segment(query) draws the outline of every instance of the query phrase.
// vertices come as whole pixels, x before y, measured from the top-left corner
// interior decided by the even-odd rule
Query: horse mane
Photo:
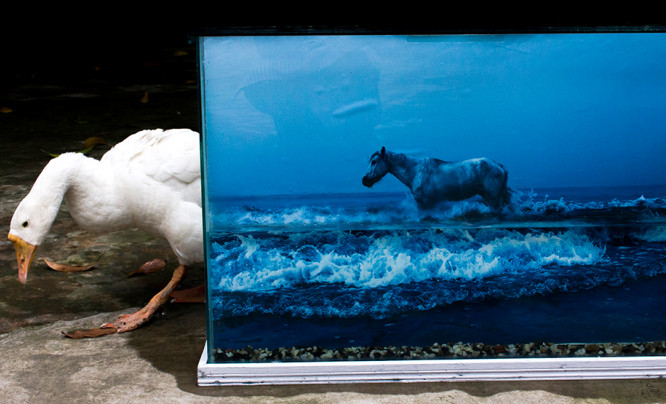
[[[404,164],[405,161],[407,157],[406,155],[402,153],[398,153],[387,151],[386,152],[387,161],[391,164],[395,163]]]
[[[420,158],[415,157],[411,157],[403,153],[392,152],[386,151],[387,157],[390,163],[396,163],[404,165],[407,159],[414,160],[422,160],[426,162],[426,164],[433,164],[437,165],[442,164],[448,164],[452,162],[442,160],[437,158],[430,157]]]
[[[420,160],[417,158],[411,157],[404,153],[392,152],[386,149],[385,153],[385,157],[388,163],[392,165],[398,165],[405,166],[408,159],[409,160]],[[426,165],[431,166],[435,166],[449,164],[453,162],[447,161],[432,157],[424,157],[426,158],[419,159],[424,161]],[[371,160],[382,153],[378,151],[371,155],[369,161],[373,161]]]
[[[436,158],[431,158],[432,161],[438,164],[449,164],[453,162],[451,161],[447,161]]]

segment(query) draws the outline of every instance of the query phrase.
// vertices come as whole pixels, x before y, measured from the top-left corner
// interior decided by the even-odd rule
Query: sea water
[[[252,198],[230,198],[214,200],[211,210],[217,231],[209,236],[209,283],[216,348],[307,346],[321,347],[415,345],[460,341],[502,344],[548,341],[560,343],[653,341],[665,338],[666,326],[661,314],[666,277],[666,187],[601,187],[513,190],[511,203],[498,215],[479,200],[446,203],[433,210],[419,211],[409,193],[382,193],[299,195]]]

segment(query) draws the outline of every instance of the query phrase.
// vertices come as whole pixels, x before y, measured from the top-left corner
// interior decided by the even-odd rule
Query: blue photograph
[[[449,35],[358,35],[220,36],[202,37],[200,44],[203,125],[203,161],[209,348],[212,361],[388,359],[409,357],[405,347],[422,347],[418,357],[428,358],[459,343],[492,347],[473,356],[529,355],[515,347],[572,345],[588,347],[584,354],[598,355],[601,344],[664,343],[666,330],[662,307],[666,281],[666,33],[628,33],[572,33]],[[247,348],[264,350],[262,355],[247,354]]]

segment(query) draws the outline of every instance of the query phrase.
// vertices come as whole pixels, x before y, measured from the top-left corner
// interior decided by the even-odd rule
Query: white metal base
[[[284,384],[321,384],[344,383],[377,382],[495,381],[539,380],[623,379],[638,378],[660,378],[666,376],[666,357],[641,356],[631,357],[532,358],[463,359],[421,360],[351,361],[241,363],[207,364],[208,353],[206,344],[198,366],[198,385],[203,386],[214,386]]]

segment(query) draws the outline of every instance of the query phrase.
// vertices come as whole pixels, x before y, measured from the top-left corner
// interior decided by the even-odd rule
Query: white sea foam
[[[471,280],[509,272],[534,271],[549,265],[565,266],[593,264],[604,258],[604,247],[592,241],[585,235],[572,230],[559,233],[523,233],[515,231],[497,229],[481,231],[473,237],[467,230],[429,230],[416,233],[404,232],[354,234],[347,232],[331,232],[324,237],[316,233],[283,236],[279,238],[268,236],[261,237],[241,236],[213,244],[213,252],[216,256],[214,271],[220,289],[232,291],[252,291],[294,287],[300,284],[342,284],[359,288],[373,288],[436,280],[462,279]]]
[[[225,206],[215,213],[214,222],[216,227],[240,229],[254,227],[316,227],[320,228],[365,226],[363,227],[394,225],[423,224],[460,222],[461,220],[496,219],[496,213],[478,198],[461,201],[443,203],[434,210],[420,211],[409,194],[393,194],[388,197],[380,195],[375,199],[361,199],[356,204],[352,203],[340,206],[323,200],[311,205],[301,204],[296,200],[292,206],[275,208],[256,208],[251,205]],[[612,209],[642,209],[647,215],[666,210],[666,198],[646,198],[642,196],[632,199],[586,200],[587,199],[569,200],[562,197],[553,198],[547,194],[540,195],[533,191],[513,191],[511,203],[503,209],[503,220],[510,222],[532,221],[542,219],[551,221],[554,217],[565,219],[576,212],[602,211]]]

